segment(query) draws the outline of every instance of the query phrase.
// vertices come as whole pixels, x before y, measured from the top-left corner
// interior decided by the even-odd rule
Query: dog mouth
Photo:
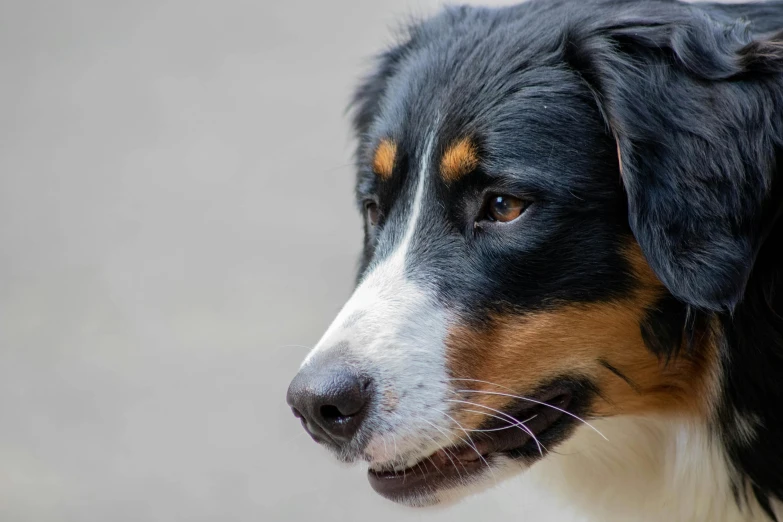
[[[578,418],[568,410],[575,402],[571,389],[560,386],[531,398],[515,402],[502,412],[493,410],[491,422],[484,423],[479,429],[466,431],[456,430],[464,442],[457,445],[441,448],[404,469],[375,469],[371,467],[368,471],[369,482],[375,491],[386,498],[396,502],[419,504],[429,504],[435,501],[434,494],[441,490],[466,485],[478,479],[503,457],[529,464],[543,457],[547,451],[547,447],[558,443],[568,435],[568,427]]]

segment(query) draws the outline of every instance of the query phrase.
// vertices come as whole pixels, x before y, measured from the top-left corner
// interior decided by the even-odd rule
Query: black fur
[[[687,306],[670,295],[660,299],[654,308],[649,309],[641,325],[641,335],[647,346],[660,357],[667,359],[678,355],[682,344],[683,332],[686,326],[687,312]]]
[[[379,227],[367,231],[361,272],[388,254],[415,188],[415,165],[435,121],[438,152],[459,136],[469,136],[479,145],[482,161],[478,171],[451,185],[439,184],[427,201],[427,243],[417,242],[409,274],[436,288],[445,304],[461,312],[467,321],[479,321],[497,309],[527,312],[561,303],[606,300],[627,294],[635,282],[621,249],[632,235],[672,296],[661,301],[640,327],[650,348],[663,358],[678,355],[683,329],[693,337],[716,323],[721,341],[723,390],[716,425],[737,475],[737,492],[751,490],[770,514],[769,498],[783,499],[783,197],[783,178],[783,1],[737,5],[689,4],[659,0],[536,0],[515,7],[495,9],[456,7],[411,28],[403,42],[380,56],[376,69],[356,91],[354,125],[359,138],[357,200],[378,202],[382,217]],[[477,202],[487,190],[518,195],[533,202],[516,234],[474,226]],[[391,135],[400,146],[393,177],[384,183],[369,171],[369,157],[378,140]],[[740,417],[755,427],[750,441],[736,427]]]

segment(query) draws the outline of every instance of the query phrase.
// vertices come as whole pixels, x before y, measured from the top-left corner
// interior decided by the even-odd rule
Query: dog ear
[[[742,299],[765,229],[775,211],[771,196],[773,178],[780,167],[775,163],[783,141],[783,32],[753,41],[747,23],[721,24],[690,8],[673,18],[670,13],[630,13],[568,35],[563,43],[568,64],[577,70],[593,90],[602,113],[617,142],[621,176],[627,194],[630,226],[652,269],[675,297],[690,305],[707,310],[731,312]]]

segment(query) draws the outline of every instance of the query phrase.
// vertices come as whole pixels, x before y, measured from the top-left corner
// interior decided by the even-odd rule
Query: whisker
[[[395,454],[394,452],[395,457],[395,461],[398,458],[399,454],[398,448],[397,447],[397,443],[395,435],[391,433],[393,444],[394,442]],[[406,477],[405,468],[403,468],[403,484],[404,484]]]
[[[509,423],[509,425],[505,427],[492,430],[482,430],[490,432],[493,431],[497,431],[516,428],[521,429],[520,427],[514,424],[510,424],[508,420],[504,418],[482,411],[475,410],[469,409],[465,409],[461,411],[463,411],[475,413],[487,416]],[[536,414],[520,422],[523,424],[532,420],[536,418],[539,414]],[[541,444],[548,453],[552,453],[559,454],[557,451],[551,450]],[[530,434],[530,431],[526,430],[521,430],[528,434]],[[475,430],[478,431],[483,431],[481,430]]]
[[[455,423],[465,434],[470,442],[469,443],[460,437],[459,438],[466,442],[471,449],[476,453],[489,470],[496,483],[497,481],[491,467],[488,463],[484,457],[478,450],[475,444],[469,434],[459,422],[447,413],[437,409],[433,408],[433,410],[438,412],[444,415]]]
[[[610,440],[589,422],[574,414],[556,406],[540,401],[526,397],[510,394],[498,392],[475,390],[464,390],[455,390],[456,392],[469,393],[480,393],[492,395],[496,395],[523,400],[551,408],[569,416],[588,426],[606,440]],[[510,391],[514,391],[508,387],[487,381],[485,381],[474,379],[454,378],[449,380],[462,381],[469,381],[487,384],[499,387]]]
[[[421,462],[418,462],[417,465],[418,468],[425,482],[426,482],[426,474],[423,469],[421,465]]]
[[[481,430],[472,430],[470,431],[490,432],[499,431],[516,428],[520,428],[515,425],[510,423],[507,419],[491,414],[481,411],[469,409],[464,409],[464,411],[485,415],[496,419],[501,420],[509,424],[509,425],[501,428]],[[532,420],[538,416],[538,414],[536,414],[520,422],[523,424]]]
[[[456,402],[487,409],[494,412],[499,414],[507,418],[522,428],[525,432],[529,434],[536,443],[540,454],[543,458],[542,444],[538,440],[533,432],[526,426],[515,419],[511,416],[499,410],[483,405],[467,401],[457,400],[451,399],[447,399],[448,402]]]
[[[519,427],[508,422],[508,420],[498,417],[492,415],[487,413],[474,410],[465,409],[464,411],[472,412],[481,414],[491,416],[504,421],[509,425],[497,428],[489,429],[469,429],[465,428],[462,430],[471,433],[489,433],[501,431],[518,428]],[[521,422],[527,422],[537,417],[537,414]]]
[[[515,427],[520,429],[527,434],[531,436],[536,443],[540,453],[543,458],[543,454],[540,449],[542,448],[551,454],[551,451],[539,441],[531,429],[527,427],[524,423],[536,418],[539,415],[537,414],[523,421],[517,421],[514,417],[497,410],[495,410],[486,406],[473,403],[466,401],[462,401],[464,402],[489,409],[507,417],[505,418],[482,411],[466,409],[465,411],[481,414],[500,420],[504,421],[508,423],[510,418],[514,423],[509,427]]]
[[[462,481],[462,477],[448,449],[443,447],[444,452],[451,462],[458,474],[460,481]],[[449,437],[447,432],[442,431],[442,429],[433,423],[423,418],[419,418],[419,420],[422,420],[432,426],[444,435],[446,436],[446,440],[448,441],[450,437]],[[467,469],[461,461],[460,463],[462,466],[464,471],[468,474]],[[439,443],[438,446],[442,446]],[[432,440],[437,443],[434,439]]]
[[[384,446],[384,453],[388,459],[388,460],[393,461],[395,457],[396,459],[396,454],[389,458],[388,448],[387,445],[386,436],[382,434],[381,436]]]
[[[439,471],[444,478],[448,478],[445,474],[434,462],[431,455],[427,459],[432,463],[435,468]],[[440,448],[441,444],[433,437],[425,433],[423,435],[432,441],[436,446]],[[444,452],[456,469],[456,466],[446,450]],[[419,420],[424,420],[423,418]],[[457,469],[458,475],[459,473]],[[461,481],[461,474],[460,479]]]

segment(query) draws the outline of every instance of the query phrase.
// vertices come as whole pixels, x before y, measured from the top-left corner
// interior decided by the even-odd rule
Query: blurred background
[[[448,509],[417,511],[395,506],[372,493],[362,468],[343,468],[306,436],[284,402],[286,388],[303,358],[351,292],[361,239],[361,224],[352,199],[351,139],[344,111],[355,82],[367,69],[367,57],[391,43],[394,26],[411,15],[422,16],[437,9],[437,1],[298,1],[240,0],[208,1],[3,0],[0,9],[0,521],[366,521],[465,521],[515,519],[573,520],[564,506],[521,478]]]

